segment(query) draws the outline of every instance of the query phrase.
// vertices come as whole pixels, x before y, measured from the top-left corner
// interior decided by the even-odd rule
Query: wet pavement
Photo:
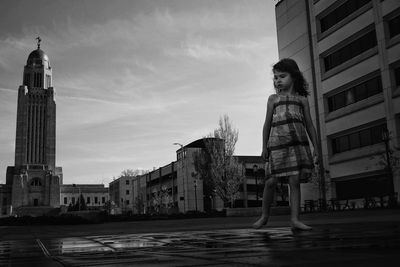
[[[168,231],[147,233],[131,231],[114,231],[116,234],[108,233],[95,235],[82,233],[89,232],[82,228],[77,232],[57,234],[57,227],[47,226],[40,230],[30,229],[25,233],[9,238],[0,241],[0,266],[325,266],[398,266],[400,259],[400,223],[399,216],[392,220],[388,212],[385,219],[375,220],[370,215],[369,220],[359,216],[359,222],[335,222],[327,220],[315,219],[312,231],[293,231],[288,227],[274,226],[256,230],[244,227],[233,229],[216,229],[181,231]],[[2,226],[0,233],[8,230]],[[50,230],[45,234],[46,227]],[[107,228],[107,223],[101,226]]]

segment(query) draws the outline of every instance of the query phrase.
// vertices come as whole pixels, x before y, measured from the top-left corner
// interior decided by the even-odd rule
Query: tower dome
[[[37,49],[31,52],[28,57],[26,66],[24,68],[24,73],[23,84],[29,88],[43,88],[47,89],[52,86],[52,70],[50,66],[49,58],[44,52],[44,51],[40,49],[40,44],[41,40],[40,37],[37,37]]]
[[[39,48],[37,48],[37,49],[31,52],[28,57],[27,61],[27,65],[30,66],[38,66],[42,65],[47,68],[50,68],[50,63],[48,57],[44,52],[44,51]]]

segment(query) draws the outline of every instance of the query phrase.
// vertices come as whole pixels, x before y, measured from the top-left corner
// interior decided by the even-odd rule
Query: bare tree
[[[324,191],[326,195],[326,193],[328,193],[331,187],[331,183],[330,180],[326,180],[323,182],[322,183],[322,179],[324,179],[324,176],[321,176],[319,170],[319,166],[315,166],[314,170],[313,171],[310,175],[308,182],[311,183],[315,190],[318,190],[318,192]],[[327,173],[325,170],[325,174]]]
[[[170,191],[165,185],[161,187],[159,191],[158,192],[155,188],[152,193],[151,205],[153,209],[154,212],[158,214],[161,213],[167,213],[172,206],[173,205],[173,201],[172,196]]]
[[[387,185],[392,189],[389,190],[393,191],[393,178],[399,175],[400,167],[400,149],[396,147],[390,147],[389,143],[392,138],[392,133],[386,130],[382,134],[382,138],[385,145],[385,151],[382,153],[378,153],[370,157],[370,161],[371,160],[375,161],[375,166],[385,171],[389,180],[387,181],[391,184]],[[369,170],[369,166],[365,168]]]
[[[144,212],[144,201],[142,196],[138,197],[136,197],[135,200],[135,206],[137,210],[138,215],[139,214],[143,214]]]
[[[207,186],[221,198],[226,206],[227,206],[229,202],[232,208],[235,200],[239,197],[239,190],[244,178],[242,166],[234,155],[235,146],[238,139],[238,130],[233,128],[228,116],[225,115],[219,119],[219,127],[211,134],[208,137],[204,138],[205,150],[194,153],[194,166],[196,171]]]
[[[142,174],[142,170],[136,169],[135,170],[131,169],[126,169],[121,172],[120,177],[134,177],[138,176]]]

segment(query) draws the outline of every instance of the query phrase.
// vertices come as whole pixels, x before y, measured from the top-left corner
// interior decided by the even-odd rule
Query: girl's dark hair
[[[298,66],[295,60],[288,58],[283,58],[273,66],[273,71],[288,72],[291,76],[293,80],[294,84],[294,89],[299,95],[303,96],[307,96],[309,95],[308,88],[308,84]]]

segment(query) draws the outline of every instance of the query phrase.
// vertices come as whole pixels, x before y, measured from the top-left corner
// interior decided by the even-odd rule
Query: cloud
[[[276,39],[270,36],[276,26],[268,20],[267,1],[206,1],[123,1],[115,5],[97,1],[90,11],[83,8],[77,10],[77,6],[88,8],[87,2],[80,2],[73,7],[63,2],[55,2],[58,12],[48,12],[47,23],[35,24],[25,19],[19,32],[6,31],[0,41],[0,103],[14,103],[2,106],[8,115],[1,114],[6,126],[15,123],[17,90],[7,89],[16,87],[21,83],[23,66],[30,51],[36,48],[34,38],[39,34],[42,38],[42,48],[48,55],[52,64],[57,107],[57,162],[64,167],[65,181],[91,179],[101,176],[117,175],[125,168],[161,166],[175,159],[174,141],[187,144],[210,133],[217,125],[219,116],[226,112],[238,126],[241,133],[239,146],[245,151],[257,145],[249,144],[255,139],[262,139],[254,136],[254,128],[260,134],[267,92],[270,82],[268,74],[271,60],[277,58]],[[8,136],[15,137],[15,124],[6,129]],[[104,5],[113,6],[113,9],[104,9]]]
[[[2,93],[7,93],[16,94],[17,92],[17,90],[13,89],[5,88],[1,88],[0,86],[0,91],[2,91]]]
[[[212,62],[224,61],[231,63],[234,61],[244,63],[251,63],[255,61],[254,59],[268,50],[268,39],[264,37],[258,38],[254,40],[239,39],[235,40],[229,40],[213,39],[200,36],[196,36],[194,37],[188,37],[182,45],[180,50],[176,49],[168,52],[170,55],[175,56],[179,54],[201,60]]]

